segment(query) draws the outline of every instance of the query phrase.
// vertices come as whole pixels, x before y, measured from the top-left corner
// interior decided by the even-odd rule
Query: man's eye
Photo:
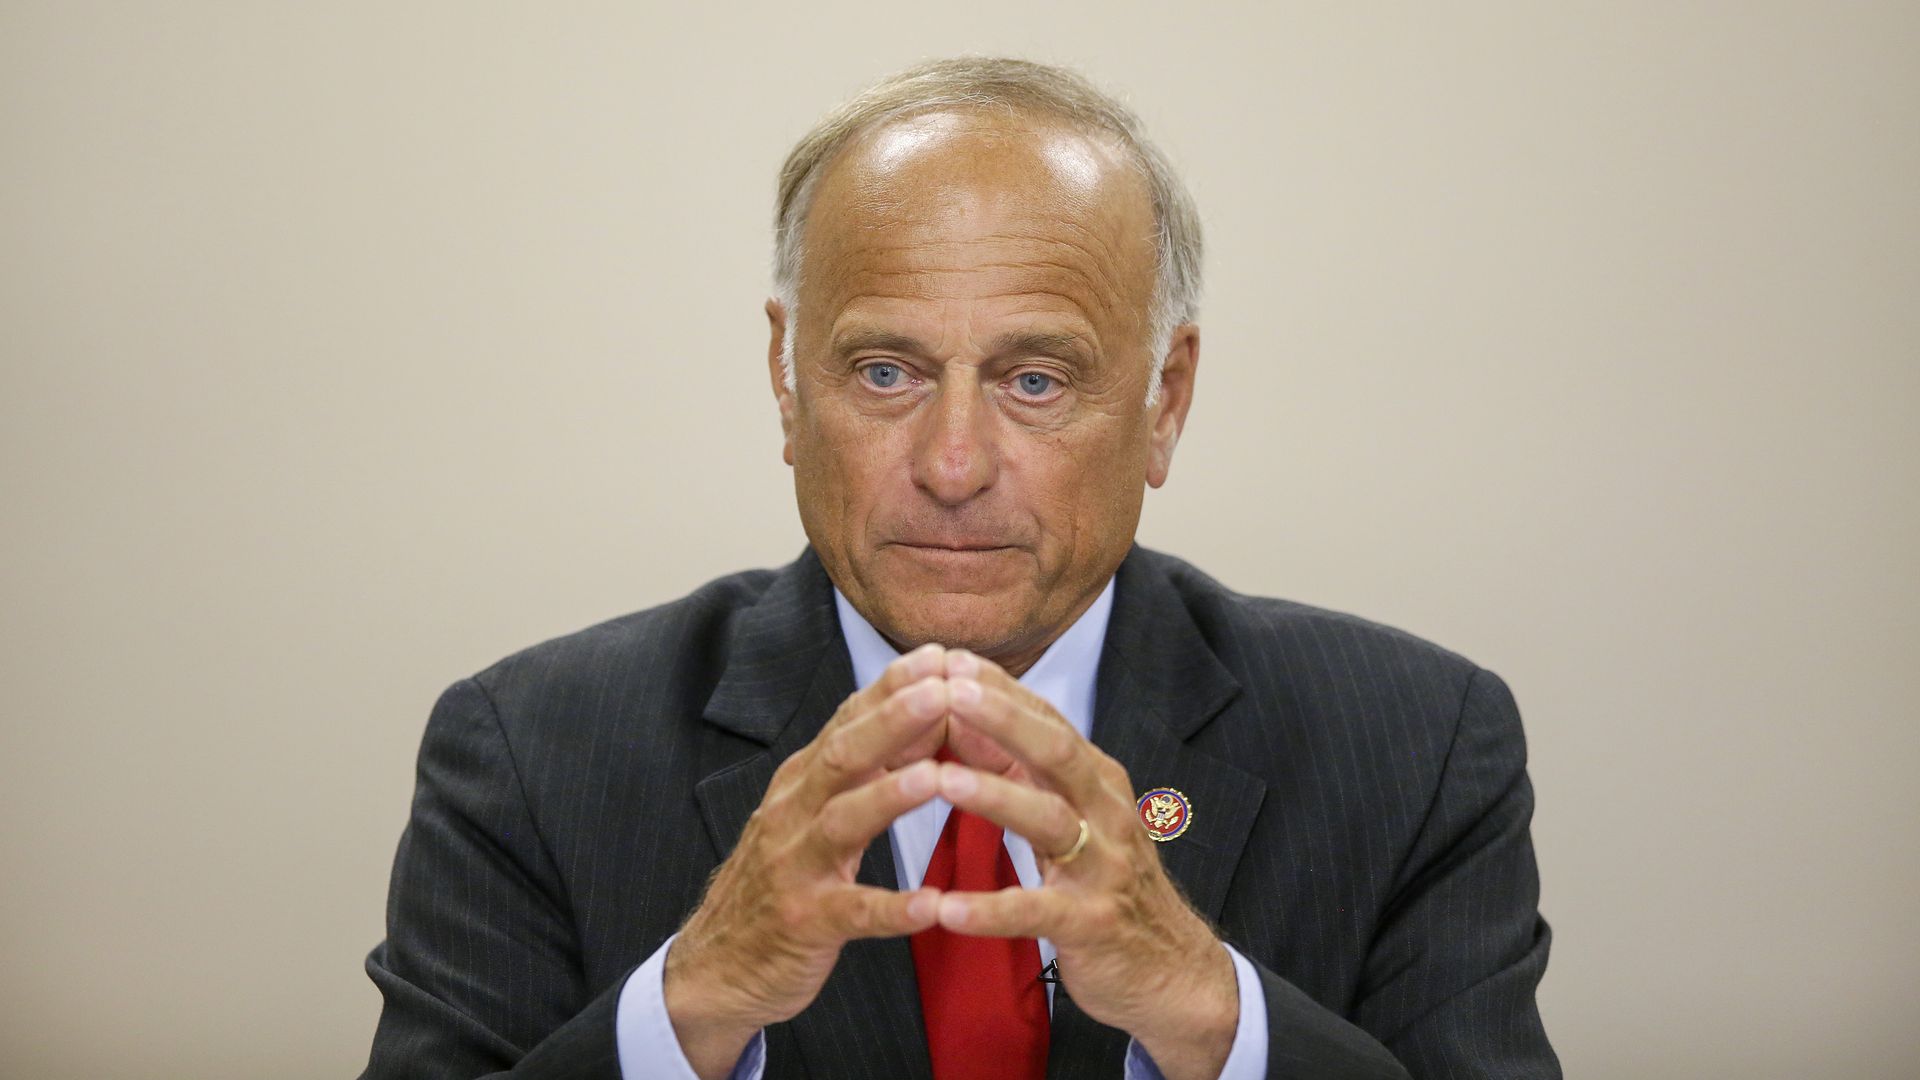
[[[1015,385],[1023,394],[1033,397],[1043,396],[1052,389],[1055,381],[1052,376],[1038,372],[1027,372],[1016,377]]]
[[[862,369],[865,378],[876,388],[890,388],[897,384],[902,375],[902,370],[896,365],[889,363],[877,363],[868,365]]]

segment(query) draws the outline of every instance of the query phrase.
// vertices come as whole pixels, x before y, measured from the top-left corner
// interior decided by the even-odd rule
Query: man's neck
[[[1017,678],[1023,676],[1070,630],[1079,622],[1107,590],[1104,586],[1081,601],[1062,622],[1043,639],[1032,645],[1017,645],[981,654]]]
[[[990,650],[979,650],[980,654],[1019,679],[1037,666],[1062,640],[1078,631],[1097,607],[1099,617],[1085,628],[1090,640],[1080,642],[1072,652],[1090,652],[1086,659],[1096,661],[1104,639],[1111,606],[1113,579],[1109,578],[1102,587],[1077,604],[1070,617],[1045,637]],[[925,642],[904,642],[884,633],[870,623],[836,587],[835,593],[845,623],[856,618],[865,632],[883,642],[893,653],[901,654]]]

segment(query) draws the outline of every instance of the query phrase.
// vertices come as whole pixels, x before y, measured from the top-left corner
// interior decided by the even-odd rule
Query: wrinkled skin
[[[816,996],[846,941],[944,926],[959,933],[1050,938],[1074,1001],[1096,1019],[1134,1034],[1171,1080],[1217,1076],[1232,1044],[1239,1004],[1232,963],[1203,920],[1181,898],[1135,818],[1127,773],[1015,680],[1095,601],[1131,546],[1145,487],[1163,484],[1192,395],[1199,331],[1181,326],[1168,346],[1159,400],[1148,404],[1148,317],[1155,275],[1154,220],[1146,186],[1113,142],[1035,117],[943,112],[898,121],[859,138],[826,167],[809,215],[797,312],[769,300],[769,364],[804,529],[836,586],[904,655],[875,686],[851,696],[815,741],[788,759],[667,958],[665,995],[677,1037],[701,1077],[724,1077],[756,1029],[798,1014]],[[937,795],[1029,838],[1042,861],[1043,887],[988,894],[893,893],[854,883],[859,853],[899,815]],[[795,389],[788,390],[779,357],[786,335],[795,335]],[[1090,841],[1069,865],[1046,858],[1071,848],[1084,818]],[[723,976],[753,969],[751,987]],[[958,762],[927,761],[943,745]]]
[[[1147,311],[1155,280],[1154,220],[1145,184],[1108,142],[1055,126],[1008,128],[1004,121],[939,112],[884,128],[845,154],[818,186],[810,217],[796,326],[776,302],[768,306],[774,332],[770,360],[803,526],[832,578],[858,610],[900,648],[932,641],[976,651],[1018,674],[1091,604],[1129,549],[1146,485],[1164,483],[1190,394],[1198,331],[1177,334],[1158,406],[1145,407],[1149,366]],[[779,338],[796,332],[797,393],[786,392],[777,365]]]

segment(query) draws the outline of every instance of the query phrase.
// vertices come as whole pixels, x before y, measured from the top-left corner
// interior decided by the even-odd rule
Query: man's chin
[[[991,658],[1018,647],[1028,628],[1027,616],[1033,599],[1011,590],[993,593],[939,593],[876,597],[874,616],[869,616],[878,630],[903,652],[930,642],[953,648],[964,648]]]

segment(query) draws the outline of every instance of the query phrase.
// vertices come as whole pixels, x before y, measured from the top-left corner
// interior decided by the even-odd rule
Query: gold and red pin
[[[1137,804],[1140,820],[1151,838],[1158,843],[1176,839],[1186,831],[1192,821],[1192,805],[1184,794],[1170,787],[1161,787],[1148,790],[1140,796]]]

